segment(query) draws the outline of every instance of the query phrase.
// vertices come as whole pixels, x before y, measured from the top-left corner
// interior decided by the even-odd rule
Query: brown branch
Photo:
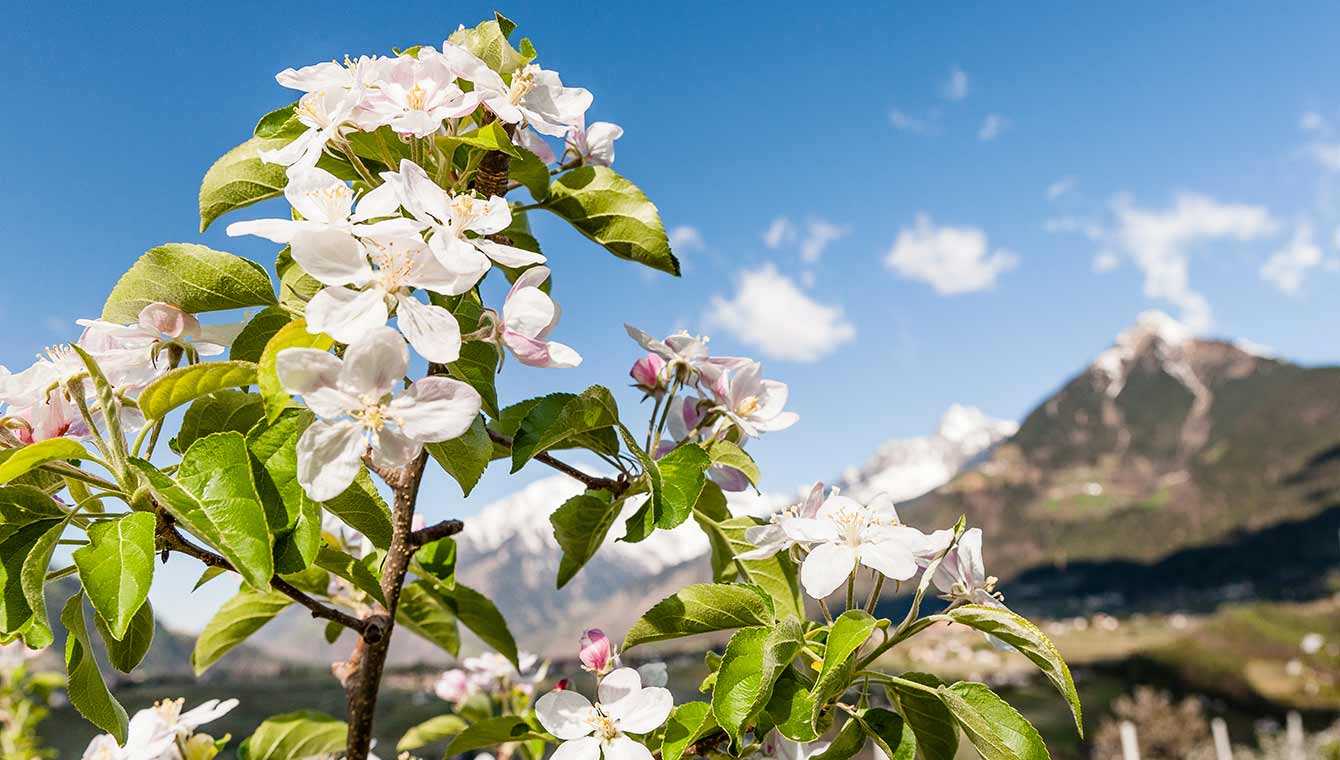
[[[313,617],[335,622],[366,636],[368,626],[365,621],[323,604],[295,587],[278,576],[271,578],[271,586],[304,607],[311,611]],[[173,527],[169,525],[159,532],[165,549],[194,557],[206,565],[232,572],[237,572],[233,565],[225,558],[188,541]]]
[[[438,540],[461,533],[465,525],[460,520],[451,519],[411,532],[407,540],[413,547],[420,547]]]
[[[627,489],[628,485],[625,481],[590,475],[553,457],[545,451],[534,456],[534,460],[544,464],[583,483],[590,490],[605,490],[616,496],[621,494]],[[489,434],[492,441],[510,449],[513,444],[513,439],[489,428]]]

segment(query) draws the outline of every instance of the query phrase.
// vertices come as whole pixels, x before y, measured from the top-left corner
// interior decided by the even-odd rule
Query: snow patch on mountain
[[[1129,368],[1141,354],[1152,349],[1171,374],[1176,377],[1184,376],[1188,370],[1183,364],[1183,348],[1194,340],[1195,335],[1187,326],[1161,311],[1152,310],[1140,313],[1135,324],[1118,335],[1114,345],[1099,355],[1092,365],[1093,370],[1105,379],[1105,393],[1115,399],[1124,388]]]

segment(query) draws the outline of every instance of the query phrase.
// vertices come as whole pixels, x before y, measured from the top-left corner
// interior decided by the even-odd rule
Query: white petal
[[[346,221],[352,208],[353,192],[346,183],[323,169],[312,167],[290,171],[284,193],[287,200],[304,219],[325,224],[342,223]]]
[[[643,745],[626,736],[619,736],[610,741],[604,748],[605,760],[652,760],[653,756],[649,749]]]
[[[846,581],[856,566],[858,552],[852,547],[844,544],[824,543],[815,547],[805,559],[801,569],[801,581],[808,595],[816,599],[823,599],[831,594]]]
[[[397,185],[389,182],[380,185],[360,198],[355,213],[352,218],[356,221],[363,221],[375,218],[396,216],[402,203],[397,192]]]
[[[578,352],[565,344],[550,340],[547,345],[550,360],[547,366],[551,368],[571,368],[579,366],[583,360]]]
[[[291,251],[294,261],[309,275],[326,285],[364,284],[372,278],[373,273],[362,245],[348,232],[332,229],[300,229],[292,236]]]
[[[567,690],[548,691],[535,702],[536,717],[544,728],[559,739],[569,741],[581,738],[591,733],[594,727],[587,721],[593,712],[593,707],[588,699],[575,691]]]
[[[596,737],[585,737],[561,743],[551,756],[549,760],[599,760],[601,753],[601,740]]]
[[[824,542],[837,540],[839,533],[837,527],[831,520],[814,518],[782,517],[779,523],[786,536],[794,541],[805,542]]]
[[[968,581],[975,587],[981,586],[986,580],[982,550],[982,532],[980,528],[970,528],[964,532],[960,538],[957,550],[962,565]]]
[[[900,581],[907,580],[915,576],[919,569],[911,548],[901,541],[892,540],[869,544],[863,544],[860,553],[860,563],[879,572],[889,579]]]
[[[358,342],[349,345],[339,379],[341,389],[353,395],[366,394],[377,399],[387,394],[403,380],[409,364],[409,354],[405,341],[397,331],[384,325],[370,331]]]
[[[380,467],[397,468],[409,464],[422,450],[421,444],[407,436],[402,431],[389,427],[382,427],[372,439],[372,456],[374,463]]]
[[[424,304],[411,296],[401,296],[398,300],[397,316],[399,328],[409,342],[419,354],[430,361],[443,364],[456,361],[459,357],[462,343],[459,324],[454,316],[444,308],[434,305]]]
[[[426,377],[416,381],[402,394],[394,399],[389,406],[391,414],[406,435],[419,442],[438,442],[458,437],[468,430],[480,411],[482,400],[478,392],[466,383],[443,377]]]
[[[237,707],[241,703],[236,699],[220,700],[212,699],[179,716],[179,723],[193,729],[223,717]]]
[[[526,337],[537,338],[552,325],[556,315],[555,304],[547,294],[535,287],[524,287],[519,289],[514,288],[505,301],[503,311],[503,321],[507,328]]]
[[[385,301],[380,290],[374,288],[358,291],[342,287],[327,287],[316,294],[308,304],[306,314],[308,328],[315,333],[325,333],[341,343],[351,344],[357,342],[372,331],[385,325],[388,317]]]
[[[471,242],[492,260],[504,266],[511,268],[519,268],[545,262],[547,258],[543,255],[512,246],[500,244],[483,238],[474,238]]]
[[[307,348],[289,348],[280,351],[276,357],[276,372],[282,388],[288,393],[304,396],[320,388],[334,388],[343,362],[339,358],[325,351]]]
[[[635,669],[624,667],[615,670],[601,680],[598,691],[599,702],[606,714],[612,714],[611,710],[618,709],[613,706],[625,699],[630,699],[640,692],[642,688],[640,676]]]
[[[646,687],[629,699],[622,700],[614,705],[603,706],[610,717],[615,719],[620,730],[639,734],[651,732],[663,724],[668,717],[673,707],[673,697],[667,689],[659,687]]]
[[[299,482],[309,497],[317,501],[324,501],[336,497],[352,484],[362,465],[361,459],[366,446],[362,428],[349,422],[329,422],[318,420],[309,425],[296,446],[298,462],[297,473]]]
[[[835,494],[828,497],[818,511],[816,517],[824,519],[830,519],[842,514],[858,514],[864,512],[866,508],[858,502],[846,496]]]
[[[262,219],[247,221],[235,222],[226,227],[226,234],[230,237],[250,235],[260,237],[276,243],[287,244],[291,241],[294,234],[303,227],[305,223],[282,219]]]
[[[446,295],[459,295],[473,288],[482,275],[476,272],[458,273],[448,270],[426,246],[423,254],[414,256],[412,269],[405,279],[407,285]],[[486,258],[483,263],[488,264]]]
[[[481,279],[491,266],[490,260],[485,256],[469,241],[438,231],[429,240],[429,245],[437,259],[447,271],[456,276],[468,275],[474,277],[474,283]]]

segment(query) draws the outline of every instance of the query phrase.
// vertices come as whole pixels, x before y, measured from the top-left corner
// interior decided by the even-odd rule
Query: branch
[[[553,457],[545,451],[534,456],[534,460],[544,464],[583,483],[590,490],[605,490],[616,496],[622,494],[628,487],[628,483],[622,480],[593,476],[582,471]],[[513,439],[489,428],[489,434],[492,441],[510,449],[513,443]]]
[[[313,617],[335,622],[365,635],[370,627],[367,622],[325,605],[298,589],[278,576],[271,578],[272,587],[311,611]],[[220,568],[227,571],[236,572],[232,564],[225,558],[189,542],[173,526],[168,526],[160,533],[165,549],[192,556],[208,566]]]
[[[460,520],[450,519],[410,533],[408,537],[408,543],[416,547],[420,547],[438,540],[460,533],[464,528],[464,524]]]

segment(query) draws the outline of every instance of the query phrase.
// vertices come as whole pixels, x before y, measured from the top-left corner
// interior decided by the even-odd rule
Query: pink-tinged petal
[[[582,633],[579,643],[579,660],[585,669],[601,673],[605,672],[610,666],[613,653],[613,645],[607,636],[599,629],[590,629]]]
[[[548,279],[552,271],[547,266],[535,266],[524,270],[519,274],[509,290],[508,298],[518,291],[527,288],[540,288],[544,281]]]
[[[763,418],[771,418],[781,414],[788,399],[789,391],[787,384],[774,380],[763,380],[761,384],[760,407],[756,414]]]
[[[565,344],[555,341],[548,341],[547,346],[549,354],[549,362],[546,367],[553,368],[574,368],[582,364],[582,357],[576,350]]]
[[[350,78],[348,70],[338,62],[328,61],[296,69],[288,68],[276,74],[276,82],[287,88],[309,92],[348,85]]]
[[[588,719],[592,716],[594,709],[590,701],[575,690],[550,691],[538,699],[535,705],[536,716],[543,727],[557,738],[570,743],[588,735],[594,730]],[[597,739],[597,754],[599,744]]]
[[[531,129],[525,129],[518,132],[516,136],[516,143],[525,148],[535,155],[545,165],[554,163],[557,157],[549,143]]]
[[[281,386],[287,393],[305,396],[321,388],[335,388],[342,365],[339,358],[325,351],[307,348],[288,348],[280,351],[276,357],[276,371]]]
[[[292,237],[291,250],[294,261],[308,274],[325,285],[363,285],[372,279],[373,271],[363,247],[354,237],[347,232],[331,229],[301,229]]]
[[[805,559],[801,569],[801,582],[809,596],[816,599],[823,599],[830,595],[845,582],[857,565],[857,551],[852,547],[844,544],[826,543],[814,547]]]
[[[200,323],[194,316],[185,312],[178,307],[163,303],[151,303],[143,308],[138,315],[138,324],[144,330],[155,335],[164,335],[175,338],[194,337],[200,333]]]
[[[594,122],[586,131],[587,150],[585,155],[586,163],[599,166],[611,166],[615,158],[615,150],[614,141],[623,136],[624,130],[619,125],[607,122]]]
[[[316,294],[308,304],[306,310],[306,318],[309,331],[314,334],[325,333],[339,342],[349,344],[357,342],[372,331],[385,326],[388,316],[387,308],[381,291],[375,288],[361,291],[340,287],[327,287]]]
[[[419,442],[437,442],[453,439],[465,433],[478,416],[482,403],[479,393],[467,383],[443,377],[427,377],[416,381],[402,394],[394,399],[389,406],[389,412],[406,435]]]
[[[230,323],[201,325],[196,343],[197,349],[205,356],[205,349],[204,343],[210,343],[222,347],[230,346],[246,325],[242,322]]]
[[[653,756],[649,749],[642,744],[626,736],[619,736],[610,741],[604,748],[604,754],[605,760],[652,760]]]
[[[779,520],[779,524],[785,533],[791,540],[801,542],[824,542],[837,540],[839,536],[838,527],[831,521],[826,519],[791,517],[783,517]]]
[[[968,581],[975,587],[985,584],[986,576],[982,552],[982,541],[983,535],[980,528],[970,528],[965,531],[960,538],[956,552],[961,559],[961,563]]]
[[[799,421],[799,415],[793,412],[783,412],[770,419],[754,420],[753,424],[756,429],[762,432],[774,432],[786,429],[792,426]]]
[[[559,745],[551,756],[549,760],[599,760],[601,756],[602,741],[598,737],[588,736],[574,740],[566,741]]]
[[[540,254],[512,246],[500,244],[483,238],[475,238],[470,241],[493,261],[510,268],[521,268],[545,262],[547,258]]]
[[[608,715],[613,716],[618,709],[616,705],[625,700],[631,700],[643,689],[640,676],[635,669],[625,667],[614,670],[601,680],[598,690],[598,700],[603,711]]]
[[[316,420],[308,426],[297,444],[297,474],[299,482],[309,497],[316,501],[324,501],[338,496],[352,484],[362,465],[361,458],[367,446],[362,428],[350,422],[331,422]]]
[[[649,733],[662,725],[668,717],[673,707],[673,697],[667,689],[659,687],[646,687],[629,699],[622,700],[606,710],[610,717],[615,719],[620,730],[637,734]]]
[[[409,437],[399,430],[389,427],[384,427],[373,436],[372,443],[372,460],[379,467],[396,468],[408,465],[422,450],[422,445]]]
[[[408,368],[409,356],[406,342],[398,332],[391,328],[383,326],[370,331],[362,340],[348,346],[339,380],[341,389],[353,395],[367,395],[373,398],[379,398],[391,392],[403,379]]]
[[[506,299],[503,309],[503,324],[511,331],[529,338],[535,338],[548,329],[555,319],[556,311],[554,302],[547,294],[535,287],[513,288]]]
[[[422,303],[412,296],[404,295],[398,299],[397,316],[398,324],[405,337],[419,354],[430,361],[443,364],[456,361],[459,357],[462,343],[459,324],[453,314],[442,307]]]
[[[257,220],[235,222],[228,225],[225,232],[229,237],[248,236],[255,236],[281,244],[288,244],[299,230],[309,226],[307,223],[281,219],[261,219]]]
[[[890,540],[871,544],[867,543],[862,545],[860,553],[860,563],[879,572],[889,579],[900,581],[908,580],[916,575],[919,569],[912,551],[903,541]]]
[[[798,514],[802,517],[815,517],[819,509],[825,500],[825,486],[823,482],[816,482],[812,487],[805,499],[799,506]]]
[[[725,492],[742,492],[748,489],[750,482],[748,478],[744,473],[737,469],[723,465],[712,465],[708,471],[708,477]]]

